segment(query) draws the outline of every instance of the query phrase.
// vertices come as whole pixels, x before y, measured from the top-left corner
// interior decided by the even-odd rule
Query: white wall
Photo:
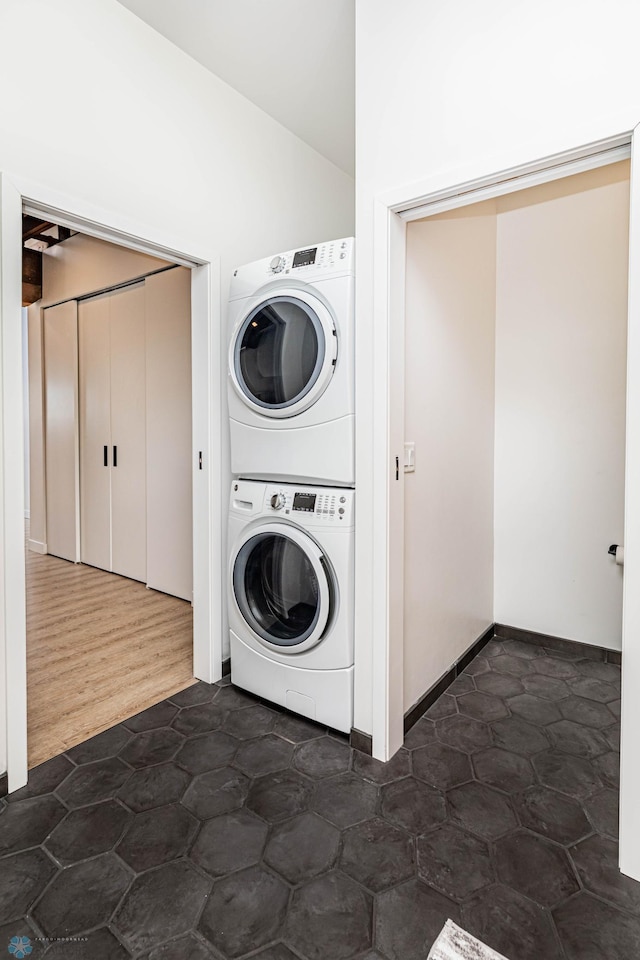
[[[622,571],[606,553],[610,543],[623,543],[629,202],[629,164],[624,162],[499,199],[498,203],[497,250],[495,539],[495,621],[617,650],[621,649],[622,611]]]
[[[416,471],[405,475],[404,711],[408,710],[493,621],[494,387],[496,277],[496,206],[492,203],[410,225],[407,234],[405,348],[405,439],[416,442]]]

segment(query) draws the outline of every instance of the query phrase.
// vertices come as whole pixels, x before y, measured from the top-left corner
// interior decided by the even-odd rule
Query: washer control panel
[[[293,485],[268,485],[265,490],[264,513],[276,513],[287,516],[303,524],[311,522],[339,525],[350,525],[353,521],[354,490],[348,489],[340,489],[316,487],[300,487]]]
[[[309,274],[353,269],[354,249],[354,238],[346,238],[316,245],[276,255],[266,262],[266,271],[269,276],[278,275],[290,275],[304,277]]]

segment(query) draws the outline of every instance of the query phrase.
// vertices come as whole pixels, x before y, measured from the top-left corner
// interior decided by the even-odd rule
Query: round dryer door
[[[307,535],[295,528],[276,524],[265,524],[248,535],[237,550],[233,563],[232,578],[234,596],[239,610],[248,625],[265,646],[285,652],[297,653],[310,648],[320,641],[331,616],[334,592],[332,576],[320,549]]]
[[[333,374],[337,351],[337,340],[335,326],[329,311],[321,301],[306,291],[280,289],[276,295],[254,301],[235,329],[231,344],[230,367],[232,382],[243,401],[254,410],[266,416],[278,418],[292,417],[309,408],[325,390]]]

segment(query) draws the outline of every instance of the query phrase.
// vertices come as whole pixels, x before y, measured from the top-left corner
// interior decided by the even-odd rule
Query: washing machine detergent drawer
[[[347,733],[351,730],[353,723],[353,666],[336,670],[311,670],[280,663],[267,658],[243,643],[234,632],[230,630],[231,674],[232,682],[237,686],[317,722]]]

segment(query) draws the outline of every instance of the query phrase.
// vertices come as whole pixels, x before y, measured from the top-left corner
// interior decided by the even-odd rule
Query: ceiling
[[[354,176],[355,28],[354,0],[323,0],[318,4],[310,5],[299,0],[278,0],[277,4],[264,0],[141,0],[119,0],[123,5],[347,173]]]

